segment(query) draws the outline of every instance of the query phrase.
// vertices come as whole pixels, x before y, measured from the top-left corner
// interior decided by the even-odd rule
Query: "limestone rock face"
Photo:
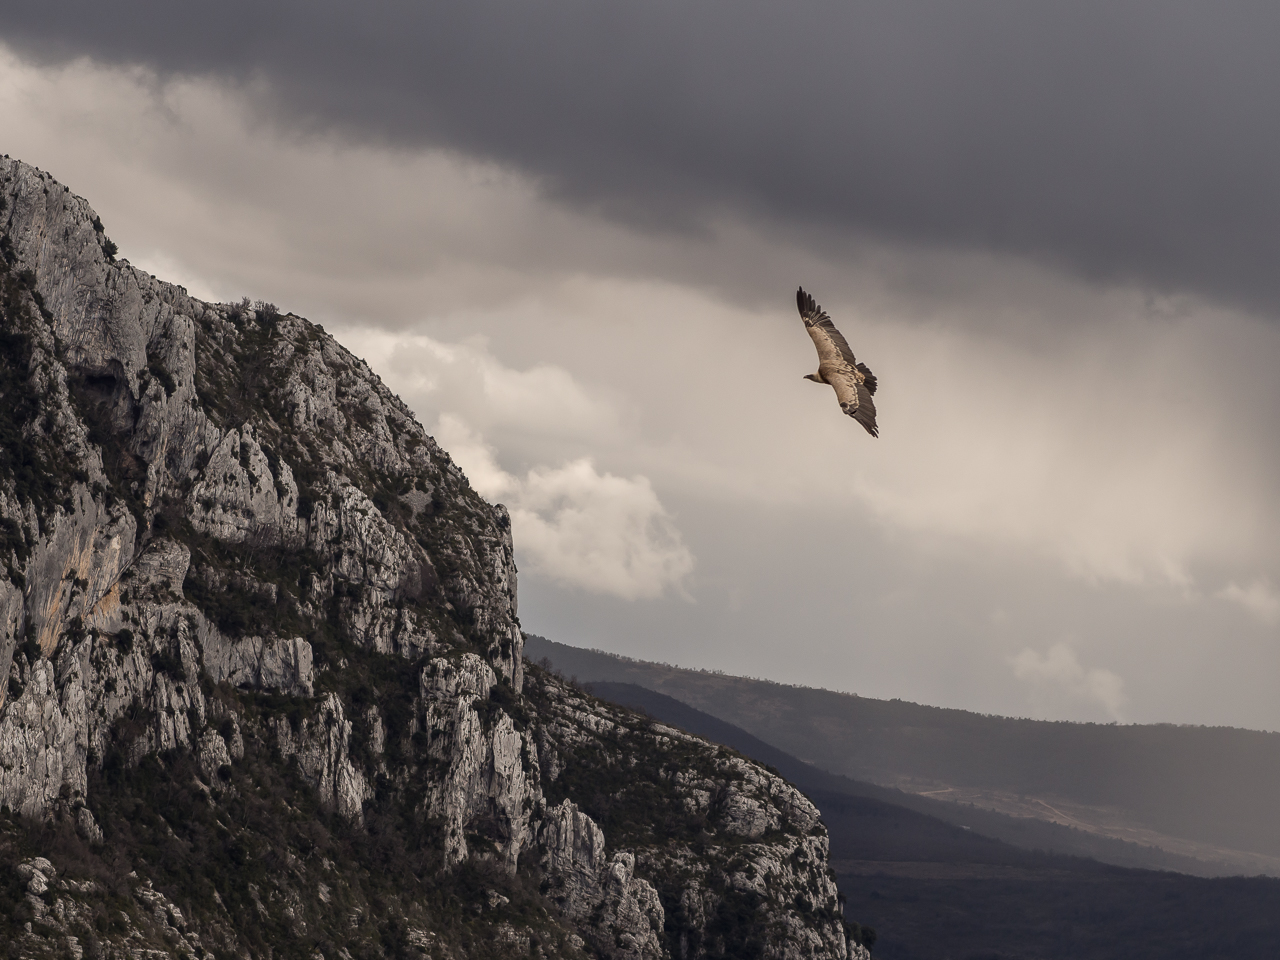
[[[510,517],[474,494],[456,466],[364,363],[311,323],[264,303],[208,304],[117,259],[93,210],[46,173],[0,158],[0,687],[0,814],[52,822],[60,850],[33,859],[6,846],[21,826],[0,832],[0,890],[11,864],[26,899],[0,928],[28,956],[270,955],[277,940],[309,945],[298,955],[501,956],[648,958],[756,955],[772,958],[849,957],[816,810],[787,783],[729,752],[595,700],[523,660]],[[65,868],[55,862],[75,841],[87,845]],[[724,917],[749,917],[735,933]]]
[[[225,739],[213,730],[206,729],[200,739],[198,750],[200,766],[206,782],[214,786],[221,786],[222,772],[224,768],[229,768],[233,761]]]
[[[659,935],[663,932],[665,917],[659,896],[651,884],[635,876],[635,854],[620,851],[608,858],[603,832],[567,798],[545,817],[540,839],[545,850],[544,865],[567,915],[587,925],[595,944],[602,954],[618,958],[658,958],[665,955]]]
[[[466,835],[466,825],[482,821],[486,826],[485,835],[473,837],[473,842],[489,846],[509,869],[515,869],[520,853],[529,847],[532,837],[530,814],[540,796],[536,749],[528,735],[517,730],[511,717],[504,712],[489,712],[490,696],[499,681],[489,664],[474,654],[465,654],[455,663],[437,657],[424,666],[420,680],[423,723],[431,757],[441,763],[442,775],[428,790],[428,810],[446,824],[445,855],[448,863],[458,863],[471,852]]]
[[[310,696],[313,692],[313,652],[309,644],[301,638],[290,639],[251,637],[235,642],[219,642],[223,637],[215,636],[212,642],[204,647],[204,668],[214,683],[226,681],[235,686],[278,691],[283,693]]]
[[[350,751],[351,723],[346,718],[342,703],[335,694],[330,694],[322,700],[316,717],[301,719],[299,730],[295,733],[288,719],[278,718],[274,721],[276,741],[282,755],[294,758],[322,801],[331,805],[347,820],[358,822],[363,818],[363,803],[372,794],[367,780],[351,761]]]
[[[84,688],[78,676],[59,687],[55,680],[55,667],[46,660],[38,660],[21,674],[25,682],[22,696],[9,705],[0,723],[0,793],[10,808],[29,816],[41,814],[55,802],[64,784],[83,795],[86,783],[85,764],[87,744]]]
[[[590,776],[594,817],[567,798],[547,810],[541,836],[551,896],[569,916],[592,918],[588,939],[603,957],[677,956],[686,957],[749,955],[781,958],[850,956],[836,888],[828,867],[828,841],[816,808],[794,787],[729,750],[591,698],[556,677],[537,670],[526,692],[538,708],[538,741],[547,799]]]

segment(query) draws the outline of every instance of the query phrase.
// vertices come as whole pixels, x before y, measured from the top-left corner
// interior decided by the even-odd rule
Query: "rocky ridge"
[[[850,957],[866,952],[847,938],[817,810],[786,782],[728,751],[599,701],[523,659],[509,518],[473,493],[461,472],[366,365],[313,324],[264,303],[206,304],[118,259],[97,215],[49,175],[6,157],[0,166],[0,671],[0,933],[14,956],[415,957]]]

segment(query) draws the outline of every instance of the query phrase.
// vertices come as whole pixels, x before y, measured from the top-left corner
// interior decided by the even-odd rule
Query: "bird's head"
[[[804,379],[819,383],[824,382],[815,374],[808,374],[804,375]]]

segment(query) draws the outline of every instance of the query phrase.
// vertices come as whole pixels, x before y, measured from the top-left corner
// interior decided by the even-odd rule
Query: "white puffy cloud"
[[[1032,685],[1036,693],[1064,694],[1070,698],[1092,702],[1102,707],[1112,720],[1123,720],[1123,709],[1127,701],[1122,678],[1110,670],[1098,667],[1086,669],[1080,662],[1074,650],[1064,641],[1052,646],[1045,655],[1026,647],[1010,660],[1017,678]]]
[[[439,416],[433,437],[449,454],[466,475],[473,489],[491,502],[508,501],[517,491],[519,480],[501,468],[496,459],[496,451],[460,417],[451,413],[444,413]]]
[[[560,365],[538,361],[524,369],[504,364],[494,355],[486,337],[473,335],[459,342],[447,342],[421,334],[357,328],[339,328],[334,331],[343,342],[360,354],[413,408],[423,414],[445,409],[458,415],[484,435],[496,427],[521,435],[534,435],[543,441],[571,439],[587,445],[617,433],[617,414],[610,402],[597,391],[591,393]]]
[[[1217,598],[1241,605],[1263,623],[1274,624],[1280,621],[1280,594],[1266,581],[1257,578],[1243,588],[1233,581],[1216,594]]]
[[[428,423],[435,412],[435,438],[463,469],[475,490],[488,499],[505,503],[511,512],[516,550],[523,570],[561,585],[629,600],[658,597],[670,588],[677,588],[693,566],[692,556],[646,475],[621,476],[597,470],[589,451],[617,440],[620,419],[601,389],[589,390],[561,366],[543,362],[523,369],[504,364],[493,353],[486,338],[474,336],[453,344],[420,334],[361,329],[340,330],[342,339],[365,357]],[[491,431],[509,439],[502,452],[509,458],[514,447],[528,452],[535,462],[518,475],[499,465],[499,449],[485,438]],[[557,467],[538,461],[556,447],[573,454]]]
[[[488,499],[504,501],[510,510],[517,555],[528,569],[559,584],[630,600],[657,597],[680,582],[693,568],[693,558],[646,476],[626,478],[598,472],[589,458],[582,458],[556,467],[534,466],[522,479],[500,468],[493,449],[458,416],[442,414],[434,435],[468,476],[474,488]]]
[[[553,469],[530,469],[519,493],[513,513],[513,525],[520,531],[524,546],[539,571],[559,582],[628,599],[659,596],[667,586],[676,585],[692,570],[694,560],[645,476],[627,478],[598,473],[589,459],[581,459]]]

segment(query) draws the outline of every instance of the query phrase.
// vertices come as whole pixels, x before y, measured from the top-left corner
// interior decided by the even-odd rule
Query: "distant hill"
[[[774,769],[804,791],[822,809],[831,831],[833,857],[853,857],[860,860],[907,860],[1026,865],[1028,851],[1042,851],[1122,866],[1212,876],[1233,873],[1230,868],[1028,817],[1015,817],[969,805],[938,800],[829,773],[772,746],[742,729],[665,695],[631,683],[591,682],[585,688],[598,697],[639,711],[702,737],[726,745]],[[868,826],[892,821],[897,831],[904,819],[912,825],[910,840],[901,832],[895,832],[891,851],[879,849],[879,831]],[[857,830],[844,821],[851,816],[858,820]],[[847,839],[856,834],[856,844]]]
[[[586,688],[597,697],[645,712],[654,719],[726,745],[777,770],[802,789],[820,808],[830,836],[832,865],[851,912],[876,931],[874,955],[881,960],[1036,957],[1045,960],[1174,960],[1219,957],[1243,960],[1280,957],[1280,881],[1269,878],[1202,879],[1177,873],[1112,867],[1090,859],[1025,849],[982,835],[983,830],[1012,831],[1015,843],[1084,852],[1092,847],[1131,863],[1160,863],[1175,869],[1196,870],[1204,865],[1148,848],[1025,818],[1017,818],[883,788],[819,770],[728,723],[663,694],[629,683],[593,682]]]
[[[1080,832],[1135,841],[1205,862],[1194,872],[1280,875],[1280,735],[1237,729],[1160,725],[1105,725],[1013,719],[678,668],[572,647],[529,634],[525,653],[531,660],[548,659],[558,671],[583,681],[629,683],[664,694],[739,727],[768,744],[832,773],[941,799],[959,800],[994,811],[1078,826]],[[1026,839],[1020,845],[1065,849],[1054,842]],[[1116,862],[1104,848],[1087,854]]]

